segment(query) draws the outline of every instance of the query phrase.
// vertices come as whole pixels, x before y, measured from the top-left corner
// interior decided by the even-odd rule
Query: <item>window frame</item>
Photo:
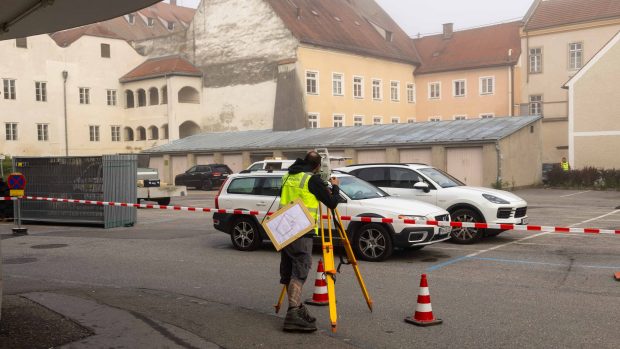
[[[496,87],[495,80],[495,76],[483,76],[479,78],[479,94],[482,95],[494,95],[495,93],[495,85]],[[485,79],[491,81],[491,91],[488,91],[488,87],[489,87],[488,84],[485,86]],[[485,87],[487,88],[487,89],[486,93],[484,90]]]
[[[336,128],[337,127],[344,127],[345,125],[345,114],[341,113],[334,113],[332,116],[332,122],[333,120],[332,127]],[[340,123],[341,123],[340,126],[336,126],[337,121],[336,118],[341,118]]]
[[[117,90],[115,89],[106,89],[106,102],[107,106],[117,106]]]
[[[343,97],[345,96],[345,89],[344,85],[345,77],[344,73],[334,72],[332,72],[332,96]],[[339,84],[340,89],[339,94],[336,89],[336,85],[337,81]],[[338,80],[335,78],[339,76]]]
[[[429,82],[428,85],[428,99],[431,100],[441,100],[441,95],[442,85],[441,81],[435,81],[433,82]],[[437,92],[437,96],[433,96],[433,86],[437,86],[438,87]]]
[[[307,119],[306,117],[307,122],[306,124],[307,128],[320,128],[320,113],[310,112],[308,113],[307,114]],[[310,117],[312,116],[316,117],[316,127],[309,127],[310,125]]]
[[[452,94],[454,98],[462,98],[467,96],[467,80],[465,79],[454,79],[456,80],[452,80]],[[461,91],[457,91],[457,84],[460,84],[458,83],[463,83],[462,90],[462,94],[458,94],[456,93]]]
[[[37,123],[37,140],[40,141],[45,142],[49,141],[49,124],[47,123]]]
[[[7,100],[16,100],[16,79],[7,78],[3,78],[3,91],[4,99]]]
[[[306,81],[306,85],[305,92],[306,90],[306,95],[318,95],[320,94],[319,83],[319,72],[315,70],[306,70],[305,73]],[[314,87],[315,91],[313,92],[309,92],[308,90],[309,86],[308,82],[312,80],[313,82],[314,80]],[[314,78],[309,78],[308,76],[309,72],[311,74],[315,74]]]
[[[536,94],[534,95],[529,95],[528,98],[528,114],[530,115],[543,116],[544,111],[543,108],[543,101],[544,99],[542,94]],[[538,110],[539,108],[539,113],[533,113],[532,111],[533,106],[535,105],[537,104],[539,105]],[[537,100],[533,100],[533,97],[538,97],[541,99]]]
[[[418,122],[417,121],[415,117],[411,117],[413,118],[408,118],[407,121],[408,124],[414,123]]]
[[[442,121],[442,116],[431,116],[428,118],[429,122],[438,122]]]
[[[89,138],[90,142],[100,142],[100,126],[98,125],[89,125]]]
[[[5,140],[8,141],[18,141],[18,123],[16,122],[5,122]]]
[[[376,115],[372,117],[372,121],[373,123],[371,124],[376,125],[383,125],[383,117],[381,116]],[[379,121],[379,123],[376,122],[377,118]]]
[[[121,142],[121,126],[119,125],[110,125],[111,137],[111,142]]]
[[[467,120],[468,118],[468,116],[466,115],[453,115],[453,120]]]
[[[383,100],[382,83],[382,79],[374,78],[372,78],[372,84],[371,82],[372,90],[372,97],[373,101],[381,101]],[[375,87],[378,87],[377,88],[378,95],[376,98],[375,93]],[[376,86],[375,85],[375,83],[379,83]]]
[[[100,54],[101,58],[111,58],[111,45],[108,43],[100,43]]]
[[[390,80],[390,100],[393,102],[400,102],[400,93],[401,95],[400,86],[400,81],[394,80]],[[394,92],[396,92],[396,98],[394,98]]]
[[[354,75],[353,78],[353,95],[354,99],[364,99],[364,76]],[[358,96],[356,93],[356,86],[357,86],[359,85],[360,94]],[[360,79],[360,82],[358,83],[355,82],[355,79]]]
[[[46,86],[47,88],[47,82],[43,81],[35,81],[35,101],[40,102],[47,102],[47,91]]]
[[[416,90],[415,83],[408,83],[406,84],[407,88],[407,102],[412,104],[416,103]]]
[[[80,105],[86,105],[90,104],[90,88],[88,87],[79,87],[79,99]]]
[[[353,126],[363,126],[364,124],[365,119],[364,115],[363,115],[355,114],[357,115],[353,115]],[[358,118],[361,118],[361,121],[358,125]]]
[[[539,74],[543,73],[543,47],[530,47],[528,53],[528,73],[531,74]],[[532,59],[538,57],[538,59],[534,61],[537,63],[533,65]],[[539,50],[539,53],[533,54],[532,53],[533,50]],[[533,69],[533,68],[537,68],[538,69]]]
[[[574,42],[568,43],[568,69],[573,71],[581,69],[583,66],[583,60],[584,46],[583,42],[579,41],[580,42]],[[579,63],[577,67],[577,65],[573,66],[573,63],[577,63],[578,62],[573,62],[572,55],[573,51],[574,52],[579,54]],[[571,45],[580,45],[580,49],[576,50],[571,49]]]
[[[390,123],[393,124],[400,124],[400,117],[398,116],[393,116],[391,117],[390,118]],[[396,121],[396,122],[393,121],[397,120]]]
[[[494,118],[495,116],[495,114],[493,113],[480,113],[479,116],[481,119],[490,118]]]

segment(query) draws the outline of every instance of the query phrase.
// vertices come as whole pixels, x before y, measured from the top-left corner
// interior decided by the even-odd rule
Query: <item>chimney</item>
[[[170,0],[170,4],[173,6],[177,6],[177,0]]]
[[[443,24],[443,38],[445,39],[449,39],[452,37],[453,33],[453,23],[447,23]]]

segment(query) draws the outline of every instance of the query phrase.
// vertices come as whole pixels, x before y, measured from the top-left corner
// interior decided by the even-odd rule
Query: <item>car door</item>
[[[404,198],[418,200],[433,204],[436,204],[437,196],[437,192],[432,184],[425,180],[420,174],[409,168],[395,167],[391,167],[389,170],[389,179],[390,181],[389,186],[392,195]],[[429,186],[429,190],[425,191],[421,189],[414,188],[415,183],[419,182],[426,182]]]
[[[239,209],[265,211],[267,208],[263,205],[259,205],[260,202],[267,201],[258,198],[259,188],[262,178],[258,177],[241,177],[237,178],[234,178],[228,186],[226,190],[226,195],[221,195],[219,199],[220,207],[231,209]],[[263,218],[260,216],[259,220]]]
[[[196,182],[195,178],[197,173],[196,174],[196,170],[197,166],[194,166],[181,175],[181,181],[182,185],[188,186],[190,187],[194,187],[196,186]],[[175,183],[178,185],[181,183]]]
[[[259,189],[256,193],[257,195],[256,200],[256,210],[261,211],[269,211],[274,212],[279,209],[280,193],[282,181],[281,177],[277,176],[269,176],[267,177],[261,177],[261,180],[258,184]],[[260,215],[257,217],[260,223],[265,215]]]

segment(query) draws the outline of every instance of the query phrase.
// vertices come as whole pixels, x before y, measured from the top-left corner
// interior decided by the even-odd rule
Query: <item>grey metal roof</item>
[[[397,146],[411,146],[435,144],[466,143],[487,143],[502,139],[539,120],[541,116],[520,116],[518,117],[500,117],[485,119],[475,119],[403,124],[395,124],[306,129],[287,131],[262,130],[209,133],[201,133],[146,150],[143,152],[154,154],[197,152],[213,152],[300,149],[310,149],[319,147],[336,148],[363,148]]]

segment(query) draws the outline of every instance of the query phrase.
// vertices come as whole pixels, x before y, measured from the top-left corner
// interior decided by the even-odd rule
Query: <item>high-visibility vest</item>
[[[309,191],[308,186],[309,181],[312,175],[313,174],[301,172],[296,174],[286,174],[282,179],[282,183],[283,183],[281,192],[280,205],[282,207],[289,204],[298,198],[300,198],[309,211],[315,222],[318,222],[319,200]],[[318,228],[315,226],[315,234],[318,234]]]
[[[562,162],[561,164],[562,170],[566,172],[570,170],[570,166],[568,162],[566,161],[567,162]]]

